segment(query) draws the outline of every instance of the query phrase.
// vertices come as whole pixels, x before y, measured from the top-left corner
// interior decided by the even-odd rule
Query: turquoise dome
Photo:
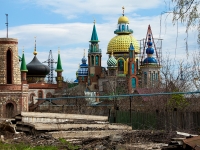
[[[113,67],[117,66],[117,61],[113,55],[111,55],[107,62],[108,67]]]

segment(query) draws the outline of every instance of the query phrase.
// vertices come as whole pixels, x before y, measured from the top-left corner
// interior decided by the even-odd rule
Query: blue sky
[[[122,6],[125,6],[125,15],[129,18],[130,24],[130,28],[134,31],[133,36],[138,40],[145,38],[148,25],[151,25],[154,37],[159,37],[163,39],[163,54],[170,53],[172,58],[182,59],[186,57],[185,52],[184,39],[186,36],[184,27],[180,25],[177,33],[177,27],[172,25],[172,16],[169,15],[165,21],[166,15],[162,16],[161,24],[160,25],[161,13],[169,10],[168,4],[164,3],[168,0],[153,0],[149,1],[145,0],[103,0],[99,1],[89,0],[77,0],[73,1],[65,0],[19,0],[15,1],[11,0],[1,0],[0,11],[0,37],[6,37],[6,18],[5,14],[8,14],[9,24],[9,37],[14,38],[18,38],[18,50],[20,57],[22,53],[22,47],[24,46],[26,61],[27,65],[33,58],[34,41],[34,37],[37,36],[37,43],[38,59],[42,62],[48,59],[49,50],[53,50],[53,56],[56,61],[57,57],[57,53],[58,47],[60,47],[62,64],[64,70],[63,75],[66,80],[75,80],[75,73],[77,70],[85,49],[86,49],[86,56],[93,25],[93,20],[96,19],[96,27],[100,43],[100,47],[102,50],[102,63],[105,68],[108,57],[106,54],[108,42],[115,36],[113,33],[116,27],[118,18],[122,15]],[[189,36],[189,44],[190,52],[197,50],[196,37],[198,33],[191,32]]]

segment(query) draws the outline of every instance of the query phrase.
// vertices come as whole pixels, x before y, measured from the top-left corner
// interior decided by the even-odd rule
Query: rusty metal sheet
[[[200,136],[195,136],[197,137],[188,138],[183,140],[184,143],[190,146],[196,150],[200,150]]]

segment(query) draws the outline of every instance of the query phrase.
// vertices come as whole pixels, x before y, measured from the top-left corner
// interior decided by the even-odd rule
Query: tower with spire
[[[61,60],[60,55],[60,51],[58,48],[58,53],[57,66],[55,71],[57,72],[57,78],[56,76],[57,86],[58,88],[62,88],[63,86],[63,81],[62,72],[63,72]]]
[[[143,53],[141,60],[141,66],[140,64],[141,74],[141,87],[146,88],[158,87],[160,82],[160,68],[162,67],[160,63],[160,58],[158,54],[157,48],[155,43],[154,40],[152,32],[150,25],[148,27],[146,38],[144,44],[145,42]],[[145,54],[145,47],[146,49],[146,55]],[[145,55],[146,57],[145,59]]]
[[[28,71],[26,65],[26,63],[24,53],[24,48],[23,51],[21,62],[21,67],[20,68],[21,74],[21,78],[22,84],[26,84],[27,83],[26,76],[26,75]]]
[[[97,33],[95,23],[96,23],[94,19],[94,22],[92,34],[89,47],[88,52],[88,82],[88,86],[91,91],[97,91],[98,89],[98,79],[100,78],[102,70],[101,67],[101,59],[102,55],[101,53],[101,49],[99,49],[99,45],[98,42],[99,42]]]

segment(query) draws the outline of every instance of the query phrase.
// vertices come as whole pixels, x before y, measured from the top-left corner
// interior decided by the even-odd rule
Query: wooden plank
[[[187,134],[189,133],[180,132],[176,131],[178,135],[186,136],[187,137],[193,136],[197,136],[199,135]]]

